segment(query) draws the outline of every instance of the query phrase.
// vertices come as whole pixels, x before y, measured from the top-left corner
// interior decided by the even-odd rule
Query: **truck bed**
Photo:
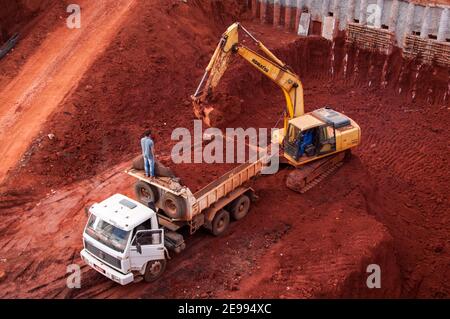
[[[189,188],[193,193],[196,193],[225,174],[226,174],[242,164],[236,163],[232,164],[228,163],[214,163],[210,164],[206,163],[182,163],[178,164],[170,163],[163,163],[168,166],[179,179],[180,177],[180,183],[185,186]]]
[[[263,160],[259,160],[251,163],[245,163],[240,165],[214,181],[194,194],[195,199],[196,198],[199,211],[209,207],[223,197],[227,195],[250,180],[253,177],[258,175],[264,167]]]
[[[264,158],[258,161],[241,164],[219,177],[215,179],[204,187],[194,193],[187,186],[183,186],[176,181],[178,180],[167,177],[158,177],[151,179],[146,177],[143,171],[132,169],[127,170],[126,173],[138,179],[146,182],[166,191],[185,198],[192,206],[191,216],[194,216],[203,210],[209,207],[241,186],[260,173],[264,166]]]

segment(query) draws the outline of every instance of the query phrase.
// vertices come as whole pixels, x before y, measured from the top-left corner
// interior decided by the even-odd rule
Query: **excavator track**
[[[341,162],[334,165],[327,170],[325,171],[313,180],[306,184],[306,186],[300,189],[300,193],[305,193],[317,185],[327,177],[331,175],[334,172],[340,167],[343,165],[343,162]]]
[[[342,152],[325,158],[305,165],[300,167],[289,174],[286,183],[287,187],[297,192],[301,193],[305,193],[317,185],[337,170],[338,168],[342,166],[346,157],[346,152]]]

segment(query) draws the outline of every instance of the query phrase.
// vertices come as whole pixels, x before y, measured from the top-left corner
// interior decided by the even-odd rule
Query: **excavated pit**
[[[388,56],[346,45],[342,36],[333,43],[318,37],[301,38],[251,20],[242,6],[233,1],[193,1],[186,4],[176,1],[140,2],[108,49],[94,64],[36,137],[20,165],[13,170],[3,187],[2,213],[6,225],[14,225],[14,231],[3,228],[0,235],[4,255],[8,257],[7,274],[21,267],[29,270],[14,276],[9,275],[4,283],[4,296],[63,297],[287,297],[448,297],[450,292],[447,282],[449,220],[446,213],[449,206],[448,163],[446,147],[449,136],[449,70],[403,59],[398,49]],[[327,105],[352,117],[362,128],[362,144],[354,153],[354,158],[334,175],[303,196],[292,192],[283,185],[288,169],[275,176],[262,177],[252,185],[260,198],[246,220],[234,225],[225,238],[203,240],[208,235],[196,234],[188,243],[192,247],[171,262],[163,281],[150,286],[139,283],[137,288],[115,286],[94,272],[86,271],[86,288],[79,292],[57,289],[65,280],[54,281],[48,273],[33,274],[50,267],[42,266],[48,259],[62,265],[75,256],[82,244],[77,236],[63,237],[62,231],[75,229],[81,234],[83,222],[80,204],[67,204],[68,215],[77,217],[72,222],[65,220],[57,231],[60,245],[72,248],[67,254],[55,253],[41,242],[53,239],[54,232],[40,234],[22,257],[17,257],[12,245],[33,225],[23,217],[25,204],[32,216],[57,212],[63,209],[51,201],[35,207],[32,200],[54,189],[69,189],[88,179],[94,180],[98,174],[105,175],[115,165],[131,159],[140,152],[138,140],[144,128],[151,127],[155,133],[156,151],[160,160],[170,167],[171,131],[178,127],[192,128],[193,115],[189,97],[193,93],[221,33],[236,17],[252,32],[300,75],[304,85],[306,112]],[[225,103],[218,108],[223,116],[219,127],[273,127],[281,117],[284,105],[283,94],[269,80],[241,61],[235,61],[222,81],[221,92],[239,100],[238,105]],[[382,290],[369,291],[364,285],[367,264],[378,263],[386,275]],[[206,174],[204,164],[173,168],[185,180],[200,184],[213,175]],[[35,287],[17,291],[17,281],[37,276]],[[125,188],[107,186],[112,191],[128,192],[131,184],[128,180]],[[88,193],[74,190],[80,201],[91,199]],[[206,170],[222,175],[213,165]],[[192,282],[200,287],[194,292]],[[46,138],[51,132],[56,138]]]

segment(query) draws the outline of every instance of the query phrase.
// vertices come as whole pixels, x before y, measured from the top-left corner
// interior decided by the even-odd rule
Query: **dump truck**
[[[151,282],[159,278],[163,273],[171,253],[180,253],[186,246],[182,232],[192,234],[202,227],[208,230],[215,236],[220,236],[225,232],[231,220],[240,220],[246,216],[256,196],[249,182],[259,175],[268,162],[268,156],[257,160],[241,164],[194,193],[186,186],[181,185],[178,179],[173,177],[158,177],[148,178],[143,171],[131,168],[125,172],[137,179],[135,186],[137,201],[120,194],[116,194],[99,203],[94,204],[88,208],[88,220],[83,233],[83,242],[84,248],[81,252],[82,259],[91,267],[108,278],[122,285],[126,285],[143,277],[145,281]]]

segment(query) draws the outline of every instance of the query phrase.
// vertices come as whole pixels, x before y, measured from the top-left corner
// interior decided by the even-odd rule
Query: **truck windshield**
[[[130,235],[130,231],[125,231],[116,227],[97,217],[93,214],[91,214],[86,229],[86,233],[93,238],[105,245],[119,252],[124,252]]]

